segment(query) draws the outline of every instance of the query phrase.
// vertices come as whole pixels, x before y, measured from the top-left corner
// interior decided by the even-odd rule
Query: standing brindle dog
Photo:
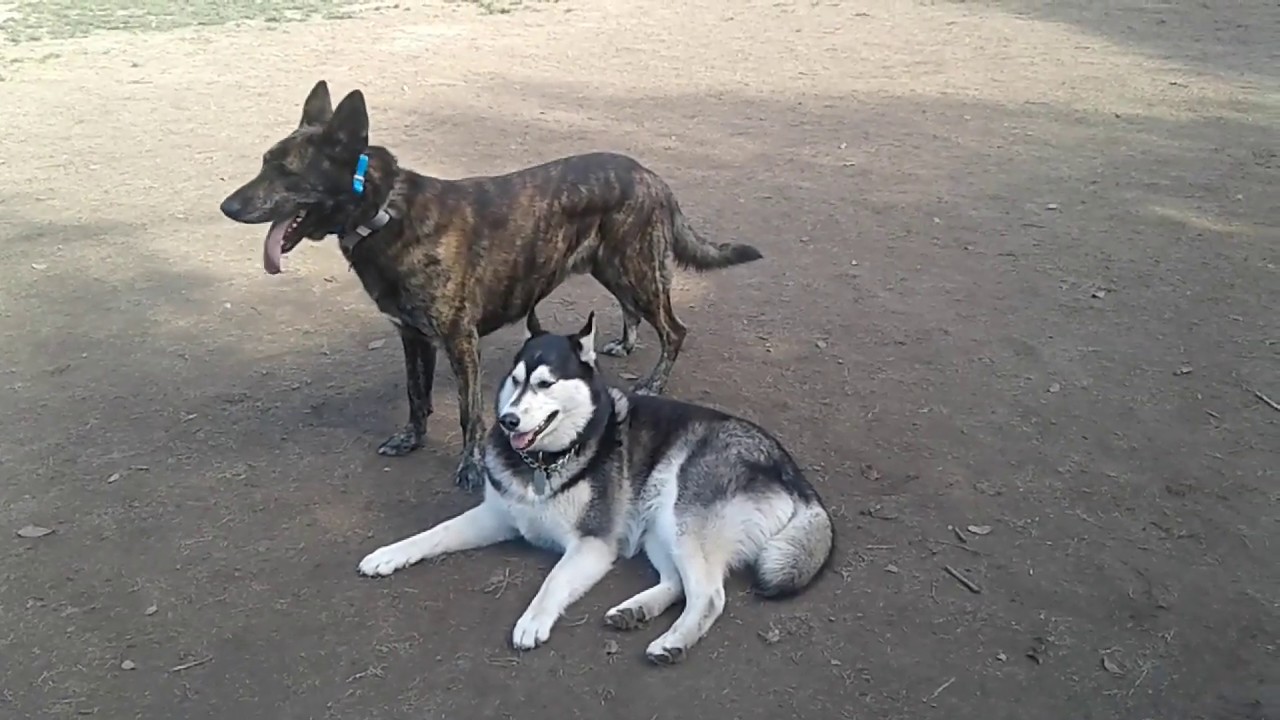
[[[479,338],[523,319],[571,274],[589,273],[617,298],[623,313],[622,336],[601,348],[606,355],[623,356],[634,350],[640,317],[657,331],[662,356],[636,391],[661,394],[687,332],[672,309],[669,291],[673,263],[700,271],[733,266],[763,257],[749,245],[707,242],[689,225],[667,183],[630,157],[606,152],[573,156],[499,176],[446,180],[421,175],[400,167],[388,149],[368,144],[369,121],[363,93],[353,90],[333,109],[327,84],[320,80],[307,96],[298,128],[265,152],[259,174],[225,199],[220,210],[232,220],[248,224],[271,223],[263,248],[266,272],[280,273],[281,258],[306,238],[317,240],[337,234],[343,253],[371,298],[400,331],[406,367],[409,420],[406,428],[381,444],[379,454],[402,456],[422,446],[431,404],[437,348],[442,346],[457,378],[464,448],[455,481],[467,489],[478,489],[484,480],[479,455],[485,433],[479,374]]]

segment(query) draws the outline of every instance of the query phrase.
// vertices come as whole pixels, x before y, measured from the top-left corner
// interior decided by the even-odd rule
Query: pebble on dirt
[[[16,531],[17,536],[30,539],[39,538],[46,536],[54,532],[52,529],[34,525],[28,525],[21,528]]]

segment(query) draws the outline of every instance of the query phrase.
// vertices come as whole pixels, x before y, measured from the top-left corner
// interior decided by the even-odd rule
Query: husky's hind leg
[[[686,532],[677,538],[674,561],[684,586],[685,600],[684,610],[669,630],[650,644],[645,654],[652,663],[665,665],[674,664],[683,660],[686,654],[706,633],[723,612],[726,601],[724,582],[727,571],[727,558],[723,557],[713,538],[706,542],[695,534]]]
[[[669,546],[652,535],[645,539],[644,548],[645,554],[659,574],[658,584],[641,592],[611,609],[605,615],[605,623],[615,629],[626,631],[634,630],[660,615],[682,598],[683,586],[680,574],[671,556]]]

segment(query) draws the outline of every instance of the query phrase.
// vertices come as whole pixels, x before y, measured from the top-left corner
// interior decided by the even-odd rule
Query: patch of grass
[[[485,14],[495,15],[512,13],[519,10],[533,9],[535,6],[558,2],[560,0],[450,0],[454,2],[465,2],[475,5]]]
[[[143,31],[163,31],[196,26],[209,26],[247,20],[274,22],[299,21],[334,13],[352,0],[186,0],[31,0],[21,0],[1,6],[0,35],[12,43],[81,37],[103,30]]]

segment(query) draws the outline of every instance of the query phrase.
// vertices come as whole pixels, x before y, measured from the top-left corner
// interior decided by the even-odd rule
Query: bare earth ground
[[[1280,400],[1280,8],[1273,2],[1178,3],[801,1],[476,3],[347,8],[316,0],[314,21],[219,24],[224,16],[114,22],[119,30],[10,45],[0,50],[0,254],[6,267],[0,309],[0,716],[7,718],[790,718],[1280,718],[1280,413],[1254,393]],[[429,447],[407,459],[379,458],[373,448],[405,418],[399,345],[331,244],[302,246],[279,278],[261,273],[259,229],[234,226],[216,210],[223,195],[255,171],[260,152],[294,125],[305,93],[317,78],[368,93],[375,136],[415,169],[446,177],[499,172],[573,152],[607,148],[631,153],[667,177],[702,230],[759,245],[766,261],[706,276],[681,275],[677,306],[692,331],[669,390],[767,423],[802,457],[841,523],[837,571],[799,599],[773,605],[733,591],[727,614],[678,670],[649,668],[641,652],[660,627],[624,637],[600,628],[602,611],[652,580],[643,562],[625,563],[573,610],[543,649],[516,657],[506,640],[553,558],[512,545],[472,553],[374,582],[354,574],[365,552],[467,508],[475,500],[448,484],[458,448],[454,381],[442,365]],[[543,321],[570,328],[591,307],[616,326],[617,311],[591,279],[576,279],[556,294]],[[63,12],[50,4],[7,5],[12,40],[40,37],[38,12]],[[520,338],[513,327],[484,343],[489,390]],[[607,370],[640,374],[653,362],[652,335],[641,353]],[[27,524],[54,530],[40,539],[15,536]],[[974,594],[945,572],[948,565],[975,584]]]

